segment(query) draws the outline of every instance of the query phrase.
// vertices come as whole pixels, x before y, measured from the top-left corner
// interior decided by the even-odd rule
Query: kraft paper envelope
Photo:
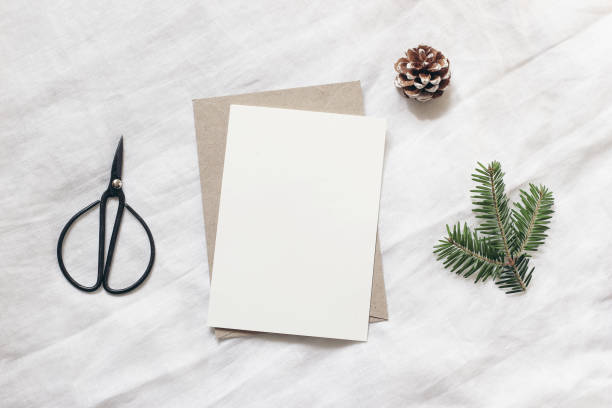
[[[350,82],[247,94],[193,100],[194,116],[200,173],[209,269],[212,277],[215,244],[223,170],[230,105],[235,104],[305,110],[345,114],[364,115],[363,100],[360,82]],[[388,319],[386,298],[380,249],[378,240],[376,244],[370,310],[370,323]],[[243,331],[217,328],[214,333],[220,339],[244,336],[255,333]]]

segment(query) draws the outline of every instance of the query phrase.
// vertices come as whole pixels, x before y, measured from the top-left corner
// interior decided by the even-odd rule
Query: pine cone
[[[398,73],[395,82],[396,87],[402,88],[405,95],[410,98],[423,102],[441,96],[448,85],[451,77],[449,60],[440,52],[433,48],[425,45],[419,45],[418,47],[406,50],[406,56],[399,59],[395,64],[395,69]]]

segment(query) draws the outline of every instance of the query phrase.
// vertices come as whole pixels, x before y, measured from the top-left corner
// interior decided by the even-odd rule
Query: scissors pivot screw
[[[114,179],[112,182],[112,187],[116,189],[121,189],[122,187],[122,181],[119,179]]]

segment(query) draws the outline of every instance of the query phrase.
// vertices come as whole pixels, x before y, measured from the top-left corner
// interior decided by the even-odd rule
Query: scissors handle
[[[126,204],[123,192],[111,192],[107,189],[99,200],[95,201],[75,214],[67,223],[64,227],[61,233],[58,241],[57,252],[58,262],[61,270],[66,279],[76,288],[88,292],[92,292],[103,286],[105,290],[112,294],[123,294],[132,291],[145,281],[149,274],[153,265],[155,256],[155,246],[151,231],[143,219],[130,206]],[[98,205],[100,205],[99,226],[98,270],[95,284],[91,286],[84,286],[77,282],[68,272],[65,267],[62,254],[63,242],[67,233],[74,222],[80,217]],[[137,281],[128,287],[117,289],[111,288],[109,285],[110,270],[113,256],[123,214],[124,208],[127,208],[130,213],[135,217],[144,229],[147,235],[150,246],[150,258],[146,269]],[[108,251],[105,251],[105,237],[106,207],[107,199],[113,196],[119,198],[119,203],[109,243]]]
[[[59,266],[62,273],[69,283],[78,289],[87,292],[92,292],[96,290],[100,287],[102,280],[101,272],[98,267],[98,275],[95,284],[92,286],[86,286],[82,285],[72,278],[72,277],[68,272],[63,261],[62,250],[64,238],[72,225],[77,219],[89,211],[100,203],[100,199],[95,201],[78,212],[72,217],[70,219],[61,231],[58,241],[57,250],[57,254]]]

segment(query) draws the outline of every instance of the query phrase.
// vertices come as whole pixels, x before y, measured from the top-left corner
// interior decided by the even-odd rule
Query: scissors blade
[[[122,170],[123,150],[123,136],[121,136],[120,140],[115,153],[111,169],[111,182],[116,179],[121,179]]]

